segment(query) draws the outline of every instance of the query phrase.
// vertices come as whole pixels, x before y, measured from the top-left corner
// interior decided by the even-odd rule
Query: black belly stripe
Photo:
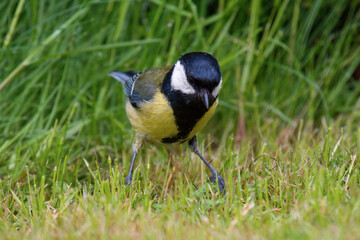
[[[174,113],[175,121],[177,125],[179,132],[177,135],[162,139],[162,143],[166,143],[185,142],[189,134],[195,126],[196,124],[207,111],[208,110],[200,98],[196,94],[190,95],[185,94],[180,91],[175,91],[171,89],[170,79],[172,74],[173,68],[166,76],[162,86],[162,90],[165,95],[169,101]],[[216,99],[209,95],[209,102],[210,108]]]

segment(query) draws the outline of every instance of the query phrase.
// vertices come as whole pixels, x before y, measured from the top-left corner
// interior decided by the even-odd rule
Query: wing
[[[133,107],[138,108],[137,104],[146,101],[150,101],[158,89],[161,88],[161,85],[166,75],[170,70],[173,66],[167,67],[150,69],[141,73],[139,72],[111,72],[110,75],[123,84],[125,88],[125,92],[129,100]]]

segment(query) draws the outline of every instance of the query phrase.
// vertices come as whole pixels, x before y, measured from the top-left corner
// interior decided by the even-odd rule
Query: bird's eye
[[[194,84],[194,78],[190,77],[189,76],[188,81],[190,84]]]

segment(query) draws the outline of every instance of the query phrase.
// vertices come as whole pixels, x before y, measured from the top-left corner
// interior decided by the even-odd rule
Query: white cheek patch
[[[213,97],[217,98],[215,97],[217,97],[222,85],[222,79],[221,77],[220,83],[213,89],[212,93]]]
[[[187,80],[184,67],[180,62],[181,61],[177,61],[173,70],[172,76],[171,79],[171,89],[174,90],[178,90],[186,94],[194,94],[195,92],[195,90],[190,84]]]

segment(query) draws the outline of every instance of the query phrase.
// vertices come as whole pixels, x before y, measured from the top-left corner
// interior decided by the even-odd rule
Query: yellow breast
[[[171,106],[166,97],[162,93],[158,92],[153,97],[150,101],[141,103],[138,104],[139,108],[137,109],[134,108],[128,100],[126,103],[126,112],[130,122],[137,133],[143,135],[146,140],[152,142],[157,143],[161,143],[162,139],[166,138],[170,138],[176,136],[179,132]],[[212,116],[216,108],[218,102],[217,100],[211,107],[202,117],[197,123],[192,130],[185,139],[182,139],[181,142],[191,139],[197,132],[203,128]]]
[[[153,142],[160,143],[162,139],[167,137],[176,135],[178,132],[173,113],[169,103],[165,96],[158,91],[149,102],[138,103],[139,109],[135,109],[128,100],[126,104],[126,109],[127,115],[133,127],[137,133],[144,135],[145,139]]]

